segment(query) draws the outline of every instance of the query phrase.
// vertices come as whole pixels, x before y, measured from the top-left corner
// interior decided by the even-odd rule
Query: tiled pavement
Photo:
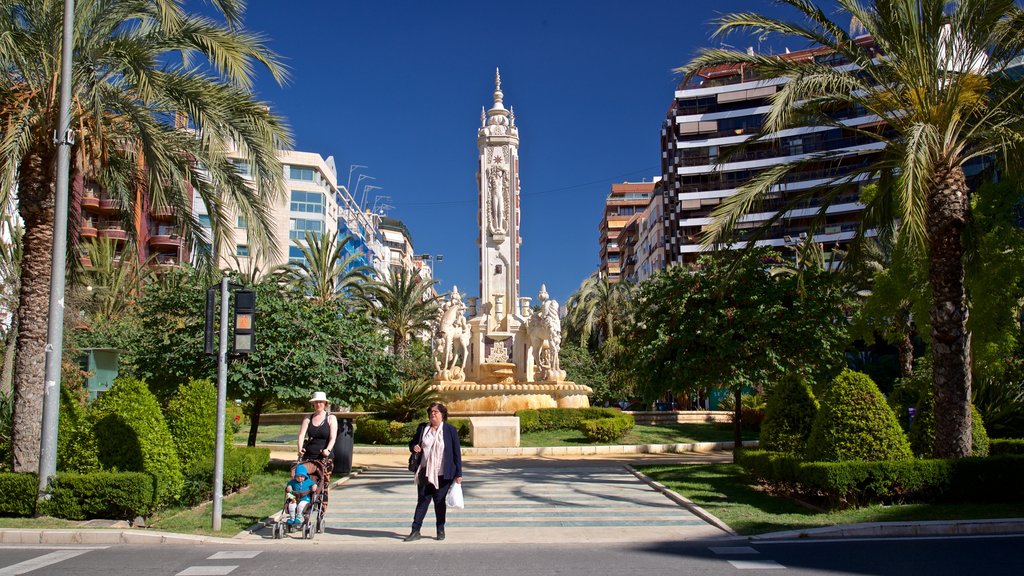
[[[447,540],[457,542],[547,543],[556,542],[615,542],[673,540],[685,538],[712,538],[726,535],[655,490],[617,462],[590,462],[583,466],[547,462],[537,466],[511,467],[495,462],[487,466],[474,467],[463,483],[466,505],[465,510],[449,510],[447,521]],[[315,538],[330,541],[393,542],[408,534],[416,498],[412,474],[403,468],[392,465],[370,467],[332,490],[325,533]],[[432,508],[428,513],[423,529],[424,541],[430,541],[435,533]],[[268,537],[270,529],[262,529],[252,537]]]

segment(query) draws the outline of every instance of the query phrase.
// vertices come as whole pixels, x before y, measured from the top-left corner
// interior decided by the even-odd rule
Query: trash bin
[[[354,436],[353,419],[348,417],[338,417],[338,429],[335,440],[334,450],[332,456],[334,462],[333,475],[339,475],[349,474],[352,468],[354,441]]]

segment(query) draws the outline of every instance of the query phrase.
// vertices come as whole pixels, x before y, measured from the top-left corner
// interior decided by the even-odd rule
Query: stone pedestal
[[[508,447],[520,447],[520,425],[519,418],[515,416],[483,416],[483,417],[470,417],[471,439],[474,448]]]

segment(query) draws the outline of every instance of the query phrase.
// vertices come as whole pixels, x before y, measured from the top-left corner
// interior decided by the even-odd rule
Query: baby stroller
[[[315,460],[299,461],[292,465],[290,475],[294,476],[295,467],[303,463],[309,472],[309,479],[313,481],[317,488],[311,495],[309,504],[305,507],[302,513],[301,524],[289,524],[288,519],[288,509],[289,499],[285,500],[279,520],[273,527],[273,538],[278,540],[295,529],[301,530],[302,539],[313,539],[316,533],[322,533],[324,529],[325,519],[329,494],[330,474],[333,469],[333,462],[329,457]]]

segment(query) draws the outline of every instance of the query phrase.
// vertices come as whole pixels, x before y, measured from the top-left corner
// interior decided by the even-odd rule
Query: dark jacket
[[[442,422],[442,427],[444,442],[443,463],[442,461],[441,477],[445,479],[453,479],[462,476],[462,466],[461,447],[457,429],[446,422]],[[429,424],[423,421],[418,427],[412,439],[409,444],[409,449],[411,453],[414,447],[420,444],[423,432]]]

